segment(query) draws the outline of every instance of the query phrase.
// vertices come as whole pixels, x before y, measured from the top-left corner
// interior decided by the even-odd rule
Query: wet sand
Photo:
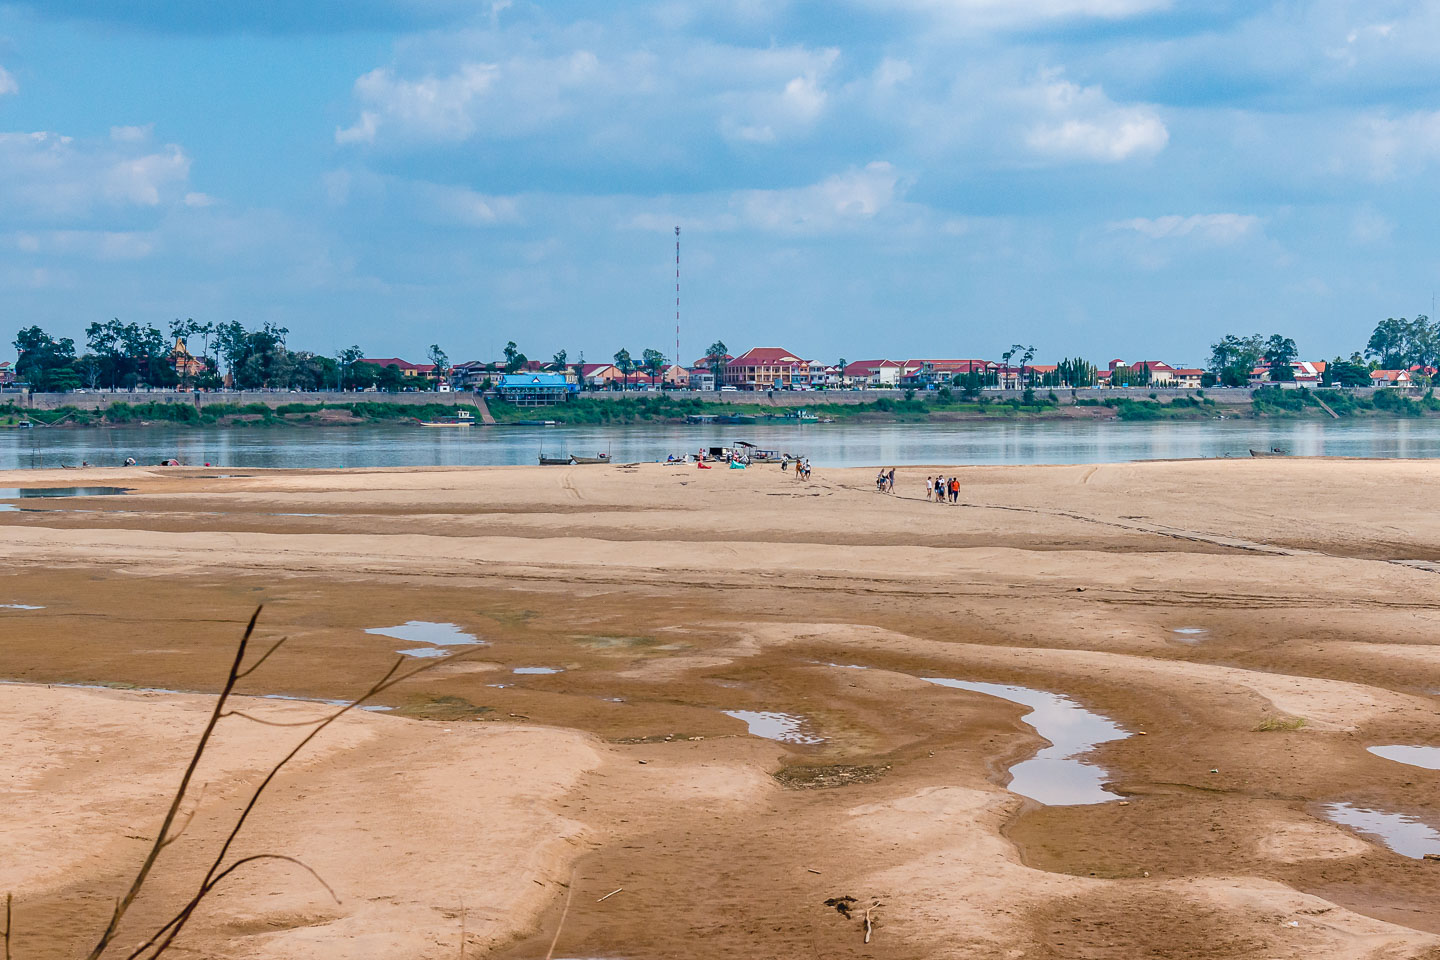
[[[254,864],[207,902],[179,943],[197,955],[220,957],[451,957],[562,957],[1440,957],[1440,867],[1326,818],[1335,805],[1407,816],[1440,830],[1440,773],[1371,754],[1372,745],[1440,745],[1440,647],[1434,640],[1440,582],[1440,465],[1417,461],[1270,460],[943,469],[963,480],[959,506],[923,501],[924,467],[899,471],[899,496],[877,495],[871,470],[818,471],[808,485],[775,468],[706,471],[661,465],[348,471],[92,470],[0,473],[0,486],[121,486],[125,496],[12,500],[0,517],[0,679],[0,734],[10,746],[0,827],[0,889],[15,891],[15,956],[70,958],[88,949],[146,849],[254,605],[265,603],[259,640],[290,639],[242,688],[245,712],[289,722],[327,708],[259,696],[341,699],[360,693],[405,650],[459,655],[330,727],[275,783],[236,853],[289,853],[316,869],[339,900],[290,863]],[[180,905],[251,786],[305,731],[225,719],[196,816],[129,917],[119,942],[132,947]],[[991,683],[1057,694],[1107,732],[1094,750],[1036,734],[1055,718],[995,695]],[[1076,803],[1026,785],[1050,776],[1035,755],[1061,754],[1052,788],[1078,772]],[[855,897],[849,918],[824,901]]]

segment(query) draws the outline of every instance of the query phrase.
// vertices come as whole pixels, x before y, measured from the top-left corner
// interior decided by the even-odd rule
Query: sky
[[[0,0],[0,334],[33,324],[80,341],[88,323],[116,318],[165,326],[174,318],[285,325],[293,348],[421,359],[432,342],[456,359],[490,359],[511,339],[532,358],[608,359],[619,347],[675,354],[675,226],[682,227],[681,358],[691,362],[718,338],[732,350],[777,345],[808,358],[996,357],[1013,343],[1035,346],[1037,362],[1072,356],[1201,364],[1220,335],[1284,332],[1314,359],[1361,349],[1378,319],[1429,313],[1440,278],[1440,3],[1378,0],[644,0],[607,4],[567,0]]]

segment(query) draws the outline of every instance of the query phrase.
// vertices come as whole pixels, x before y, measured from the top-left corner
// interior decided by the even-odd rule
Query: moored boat
[[[424,427],[471,427],[475,421],[474,416],[469,411],[459,410],[455,416],[443,417],[420,421],[420,425]]]
[[[572,455],[570,459],[576,464],[605,464],[611,462],[609,454],[600,454],[593,457],[588,457]]]
[[[539,465],[571,465],[575,461],[570,457],[559,458],[551,457],[547,457],[542,454],[539,457]]]
[[[1274,448],[1269,451],[1263,451],[1252,448],[1248,451],[1253,458],[1285,457],[1290,454],[1278,448]]]

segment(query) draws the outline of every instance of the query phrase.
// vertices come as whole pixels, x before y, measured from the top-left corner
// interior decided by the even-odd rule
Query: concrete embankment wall
[[[109,391],[84,393],[0,393],[0,405],[9,400],[20,406],[49,411],[65,405],[88,410],[103,409],[116,402],[143,403],[149,402],[180,403],[201,406],[215,403],[238,404],[262,403],[272,407],[293,403],[330,403],[379,402],[403,404],[452,403],[474,403],[472,394],[419,392],[393,394],[369,392],[338,391],[299,393],[262,391],[199,393],[167,391]],[[807,392],[779,391],[771,395],[764,392],[678,392],[676,398],[694,398],[713,403],[763,404],[797,409],[818,404],[859,404],[883,398],[901,399],[905,392],[899,390]],[[1077,399],[1146,399],[1153,395],[1161,401],[1196,395],[1198,391],[1177,389],[1124,388],[1108,389],[1053,390],[1063,406]],[[1248,388],[1213,389],[1204,391],[1205,396],[1219,404],[1250,404],[1252,391]],[[586,399],[613,400],[655,395],[648,392],[584,392]],[[987,390],[984,395],[997,401],[1020,397],[1021,391]],[[1371,396],[1374,388],[1360,388],[1353,391],[1356,396]],[[1035,390],[1041,398],[1049,394],[1047,387]],[[920,391],[916,396],[922,398],[928,395]]]

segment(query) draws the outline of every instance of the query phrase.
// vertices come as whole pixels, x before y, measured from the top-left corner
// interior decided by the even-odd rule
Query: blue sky
[[[994,356],[1014,341],[1036,345],[1038,357],[1147,358],[1198,364],[1221,333],[1285,332],[1314,358],[1360,349],[1377,319],[1429,311],[1440,277],[1436,213],[1440,182],[1440,5],[1425,2],[1160,0],[644,0],[626,3],[428,0],[37,0],[0,3],[0,333],[31,323],[80,339],[88,322],[116,317],[164,325],[174,317],[287,325],[293,346],[327,351],[358,342],[370,355],[418,358],[436,341],[455,359],[492,356],[510,338],[534,358],[562,349],[595,360],[652,346],[673,354],[673,226],[684,228],[683,357],[692,359],[717,337],[734,348],[776,344],[812,357]]]

